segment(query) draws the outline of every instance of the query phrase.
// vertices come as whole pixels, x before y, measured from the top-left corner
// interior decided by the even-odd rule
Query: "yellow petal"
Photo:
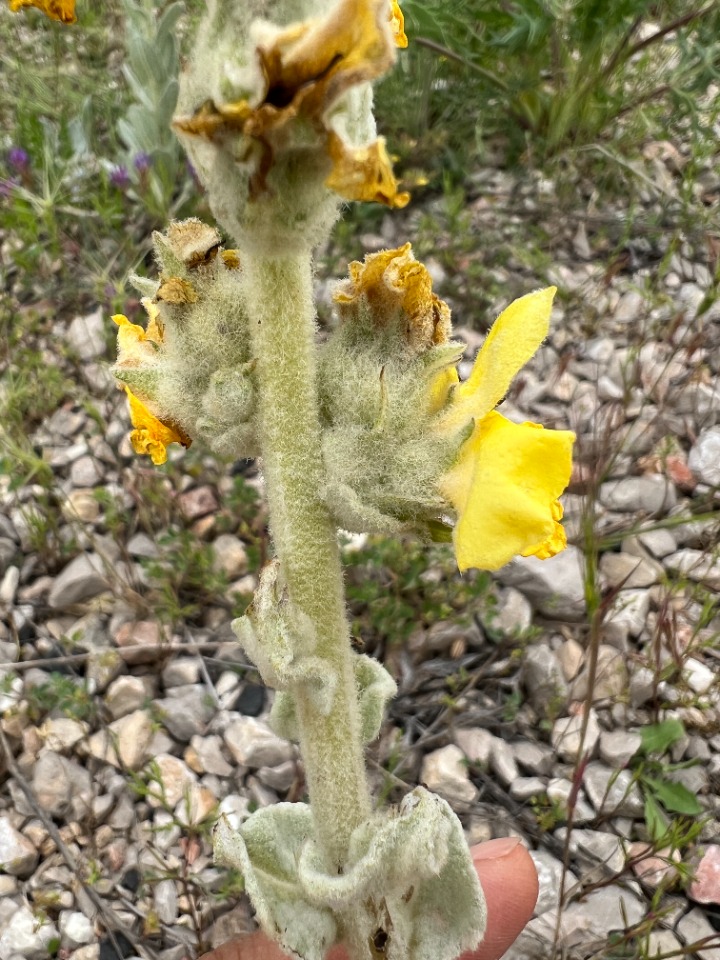
[[[406,206],[410,198],[408,193],[398,192],[398,183],[392,172],[392,166],[386,150],[384,140],[380,138],[366,147],[349,147],[337,133],[331,130],[328,134],[328,152],[334,167],[325,182],[328,187],[343,197],[350,200],[383,203],[390,207],[399,208]]]
[[[10,8],[12,12],[16,12],[20,9],[26,7],[34,7],[40,10],[50,18],[65,23],[72,23],[76,22],[75,7],[75,0],[10,0]]]
[[[158,344],[162,342],[162,338],[158,331],[158,320],[151,312],[151,317],[147,332],[142,326],[132,323],[123,315],[115,315],[111,318],[118,326],[118,363],[124,366],[136,366],[147,360],[153,360],[155,356],[155,348],[152,343]]]
[[[472,568],[497,570],[514,556],[534,554],[543,558],[554,554],[564,547],[565,540],[558,521],[561,516],[557,500],[569,481],[571,470],[571,454],[574,435],[568,431],[546,430],[534,423],[515,424],[494,411],[490,413],[477,424],[471,436],[463,445],[457,462],[441,480],[441,493],[454,507],[458,515],[454,536],[455,551],[460,571]]]
[[[391,0],[391,4],[390,21],[393,37],[396,47],[404,49],[408,47],[408,39],[404,30],[404,16],[397,0]]]
[[[526,295],[514,301],[502,312],[493,325],[477,357],[469,378],[458,386],[454,394],[452,407],[443,423],[443,427],[459,426],[473,419],[480,420],[500,402],[507,392],[513,379],[534,354],[548,333],[553,298],[556,291],[556,287],[549,287]]]
[[[128,397],[131,421],[134,428],[130,435],[130,439],[135,452],[140,455],[149,455],[154,465],[161,465],[167,461],[167,447],[172,443],[179,443],[186,447],[190,445],[190,439],[177,427],[162,421],[149,411],[145,405],[126,387],[126,393]]]

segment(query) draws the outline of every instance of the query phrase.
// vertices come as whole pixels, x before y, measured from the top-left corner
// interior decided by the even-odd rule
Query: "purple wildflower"
[[[15,187],[17,183],[14,179],[8,180],[4,179],[0,179],[0,197],[7,198],[11,196]]]
[[[30,162],[30,158],[27,152],[23,149],[19,147],[12,147],[9,151],[7,156],[8,164],[18,172],[24,172],[29,168]]]
[[[127,169],[121,165],[114,168],[111,173],[109,179],[112,186],[119,190],[124,191],[130,186],[130,178]]]
[[[138,173],[142,174],[148,171],[152,164],[152,158],[148,153],[141,152],[134,157],[134,166]]]

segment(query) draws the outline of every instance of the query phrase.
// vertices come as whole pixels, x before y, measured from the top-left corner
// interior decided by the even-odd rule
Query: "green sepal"
[[[156,369],[141,367],[128,367],[120,365],[115,365],[110,368],[112,373],[117,380],[128,386],[136,397],[143,401],[151,401],[156,400],[160,381],[160,372]]]
[[[127,280],[141,297],[155,298],[160,285],[159,281],[154,280],[134,274],[131,274]]]

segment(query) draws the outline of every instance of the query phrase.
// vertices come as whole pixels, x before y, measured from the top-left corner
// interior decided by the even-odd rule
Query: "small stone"
[[[104,474],[102,466],[94,457],[88,455],[79,458],[72,463],[70,469],[70,481],[73,486],[77,488],[91,488],[96,486],[102,482]]]
[[[170,925],[176,923],[178,916],[178,900],[176,884],[174,880],[170,879],[166,879],[158,882],[155,886],[153,893],[153,900],[158,920],[162,923]]]
[[[504,740],[498,737],[494,737],[491,745],[490,762],[490,768],[504,785],[508,786],[520,776],[514,756],[512,747]]]
[[[642,739],[640,734],[623,730],[601,731],[599,743],[599,753],[602,760],[612,767],[618,769],[626,766],[630,759],[637,754],[642,744]]]
[[[32,784],[36,800],[39,806],[53,817],[63,817],[75,806],[85,804],[89,810],[92,797],[92,788],[90,774],[76,763],[54,752],[47,750],[41,753],[34,766]],[[74,799],[79,803],[73,804]]]
[[[61,945],[66,949],[73,950],[82,945],[91,943],[95,936],[93,924],[82,912],[67,910],[60,911],[59,922]]]
[[[449,802],[464,805],[472,803],[477,798],[477,790],[470,781],[468,769],[462,751],[456,745],[450,744],[426,755],[423,760],[420,779],[430,790],[438,794]]]
[[[694,658],[688,658],[684,663],[682,673],[684,679],[690,688],[696,693],[701,695],[708,692],[715,682],[716,678],[716,674],[702,662]]]
[[[616,648],[602,643],[597,649],[596,666],[592,696],[593,701],[619,697],[626,689],[628,679],[624,656]],[[571,693],[573,700],[585,700],[589,693],[589,664],[583,670],[573,683]]]
[[[529,647],[526,651],[521,670],[521,679],[528,693],[528,699],[537,712],[543,716],[552,713],[556,716],[567,701],[568,687],[559,662],[550,647],[543,642]]]
[[[146,533],[136,533],[128,542],[126,547],[128,555],[136,559],[156,559],[159,555],[159,549],[154,541]]]
[[[585,600],[582,556],[577,547],[571,545],[557,555],[546,560],[541,560],[536,557],[518,557],[502,568],[498,575],[505,584],[516,587],[523,592],[543,615],[553,619],[582,620],[585,615]]]
[[[599,739],[600,731],[597,715],[594,710],[590,707],[586,734],[583,743],[582,736],[583,717],[581,713],[557,720],[553,726],[551,737],[552,744],[559,756],[566,761],[574,762],[582,755],[592,756]]]
[[[507,587],[501,593],[491,623],[493,628],[500,631],[505,637],[515,637],[522,634],[528,630],[532,624],[532,607],[523,593],[512,587]]]
[[[674,572],[684,575],[696,582],[703,582],[713,589],[720,590],[720,559],[709,552],[698,549],[684,548],[666,557],[664,561],[667,568]]]
[[[174,808],[182,799],[187,789],[198,780],[196,776],[183,761],[168,754],[162,754],[155,757],[152,762],[152,766],[144,769],[149,787],[147,801],[151,807],[156,809],[167,805]]]
[[[194,488],[179,495],[178,499],[181,512],[189,520],[195,520],[216,512],[219,506],[213,487],[205,485],[200,487]]]
[[[717,944],[717,933],[701,909],[695,908],[681,918],[676,925],[676,931],[683,939],[686,946],[706,940],[710,943]],[[696,952],[695,957],[702,956],[702,960],[720,960],[720,945],[711,947],[703,945],[702,954]]]
[[[155,621],[131,621],[121,625],[114,638],[123,660],[127,663],[133,665],[154,663],[162,653],[162,648],[166,641],[164,634],[159,623]]]
[[[586,829],[574,829],[571,834],[570,843],[570,851],[587,863],[600,862],[606,866],[610,872],[616,873],[621,871],[625,863],[625,859],[620,839],[612,834],[606,832]],[[563,827],[557,830],[556,835],[564,841],[567,828]]]
[[[563,863],[544,849],[529,851],[538,872],[539,892],[538,898],[535,908],[535,913],[539,915],[547,911],[558,907],[561,894],[561,884],[563,876]],[[572,888],[577,881],[577,876],[569,869],[565,874],[565,890]]]
[[[61,511],[66,520],[73,521],[80,521],[84,523],[93,523],[100,516],[100,504],[93,491],[89,489],[82,488],[71,490],[61,505]]]
[[[677,542],[670,530],[662,529],[652,530],[638,534],[638,539],[645,548],[655,557],[661,559],[677,550]]]
[[[688,465],[698,479],[711,486],[720,487],[720,426],[713,426],[701,432],[690,451],[688,459]]]
[[[627,849],[627,859],[632,865],[633,873],[644,885],[653,890],[657,889],[661,884],[670,886],[672,881],[679,877],[679,872],[674,864],[681,862],[681,856],[679,852],[668,849],[655,851],[654,847],[647,843],[635,842],[629,845]]]
[[[105,695],[104,702],[112,717],[116,719],[131,713],[145,705],[152,697],[153,692],[151,678],[124,675],[119,677],[110,684]]]
[[[639,512],[655,514],[668,510],[675,505],[677,497],[673,484],[663,476],[653,474],[642,476],[631,476],[603,483],[600,489],[600,501],[608,509],[626,513]]]
[[[518,801],[523,802],[546,792],[546,785],[544,781],[537,777],[517,777],[509,786],[509,791],[511,796]]]
[[[607,585],[611,587],[620,587],[624,589],[647,587],[657,583],[662,576],[663,572],[662,566],[644,559],[624,553],[614,553],[610,552],[603,554],[600,563],[600,571],[604,578]]]
[[[216,735],[201,737],[196,735],[191,738],[191,748],[195,751],[202,773],[209,773],[224,778],[230,777],[233,772],[233,768],[222,753],[222,739]]]
[[[650,960],[663,960],[663,958],[684,956],[682,945],[671,929],[656,929],[648,931],[647,940],[644,950],[645,956]]]
[[[47,747],[53,751],[62,753],[68,751],[86,736],[89,730],[88,725],[70,718],[59,717],[61,718],[48,718],[38,731],[43,738]]]
[[[606,942],[609,933],[613,931],[623,931],[638,924],[645,918],[647,911],[646,905],[640,898],[629,891],[614,885],[590,891],[582,900],[570,905],[563,913],[563,924],[572,925],[579,917],[588,924],[586,928],[591,935],[585,938],[590,941],[594,938]],[[618,840],[607,834],[601,834],[611,840]],[[618,869],[622,869],[622,853],[619,854],[621,863]],[[608,863],[609,869],[615,872],[615,868]]]
[[[95,553],[78,555],[66,566],[56,578],[48,596],[48,604],[53,609],[58,609],[78,603],[96,596],[108,590],[109,586],[106,571],[101,558]]]
[[[615,319],[621,323],[627,323],[634,320],[639,320],[642,307],[643,309],[644,301],[642,296],[638,291],[630,290],[622,295],[615,309]]]
[[[196,686],[171,688],[172,696],[154,701],[154,705],[158,712],[160,720],[175,739],[183,743],[188,743],[194,735],[203,735],[215,712],[214,704],[204,689]]]
[[[555,652],[555,656],[560,664],[564,678],[569,682],[575,678],[581,669],[585,656],[585,650],[578,641],[573,638],[567,638]]]
[[[237,764],[241,766],[255,768],[278,765],[294,758],[294,747],[287,741],[277,736],[266,723],[251,717],[241,717],[227,728],[224,733],[224,740]]]
[[[263,767],[258,770],[257,775],[260,781],[279,793],[286,793],[297,779],[297,763],[293,760],[289,760],[275,767]]]
[[[20,576],[20,571],[18,567],[14,566],[9,566],[6,571],[0,583],[0,604],[11,606],[14,604]]]
[[[0,870],[16,877],[26,878],[32,875],[38,862],[38,852],[33,844],[13,827],[8,817],[2,816],[0,820]]]
[[[112,722],[107,729],[100,729],[89,738],[89,749],[92,755],[116,767],[137,770],[143,765],[151,754],[150,747],[154,731],[152,718],[148,710],[137,710]]]
[[[36,917],[24,903],[15,910],[0,937],[0,959],[5,960],[14,960],[19,957],[25,960],[46,960],[50,955],[50,945],[58,939],[58,931],[54,924],[39,912]]]
[[[605,814],[618,814],[628,816],[642,816],[644,808],[643,799],[631,772],[627,770],[614,770],[601,763],[594,762],[588,764],[585,770],[583,782],[587,795],[598,813]]]
[[[265,689],[262,685],[247,682],[242,686],[244,687],[235,701],[233,708],[238,713],[251,717],[256,717],[260,715],[264,709],[266,696]]]
[[[657,678],[653,672],[648,668],[640,666],[635,666],[632,671],[629,682],[629,693],[631,706],[636,709],[642,706],[654,698],[657,694]]]
[[[647,616],[650,605],[650,592],[646,590],[620,590],[614,600],[613,605],[603,625],[603,638],[606,644],[622,650],[629,636],[638,637],[647,623]]]
[[[239,538],[231,534],[222,534],[213,541],[212,547],[214,554],[214,568],[226,575],[229,581],[235,580],[247,572],[248,560],[245,547]]]
[[[689,889],[689,894],[692,899],[700,903],[709,904],[720,904],[720,844],[709,844],[706,848],[701,860],[694,872],[694,877]]]
[[[554,754],[551,748],[545,744],[535,743],[528,741],[521,741],[513,745],[515,758],[519,765],[534,775],[545,776],[550,774],[554,765]]]
[[[87,316],[76,316],[70,323],[66,332],[67,341],[74,352],[78,355],[81,360],[95,360],[106,355],[106,339],[108,335],[108,329],[102,309],[98,309]]]
[[[489,767],[492,745],[495,738],[489,731],[483,728],[463,728],[455,731],[455,742],[461,750],[469,763],[478,765],[485,769]]]
[[[201,657],[178,657],[170,661],[164,668],[162,672],[162,679],[165,689],[188,686],[198,683],[201,672]]]

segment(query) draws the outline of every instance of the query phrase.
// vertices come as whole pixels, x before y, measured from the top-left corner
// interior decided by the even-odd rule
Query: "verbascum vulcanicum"
[[[23,8],[32,7],[39,9],[51,19],[65,23],[72,23],[76,22],[75,8],[75,0],[9,0],[11,11],[16,12]]]
[[[345,605],[338,527],[362,531],[410,531],[454,542],[459,567],[497,568],[517,553],[551,556],[565,544],[558,499],[569,477],[572,433],[512,423],[494,409],[547,333],[553,290],[538,291],[511,304],[496,321],[465,384],[455,370],[465,347],[451,339],[450,308],[433,293],[430,275],[407,245],[355,262],[334,295],[340,324],[320,344],[313,298],[313,251],[327,237],[343,198],[401,207],[409,200],[396,180],[373,117],[371,84],[393,65],[397,48],[408,44],[398,0],[209,0],[181,78],[175,128],[187,149],[215,216],[232,243],[226,250],[219,231],[192,219],[153,236],[159,279],[132,278],[148,318],[142,325],[118,314],[118,359],[114,371],[129,399],[134,449],[161,464],[170,445],[199,441],[231,457],[258,456],[262,465],[275,557],[263,568],[252,606],[231,625],[239,643],[275,694],[271,720],[279,734],[299,741],[309,802],[279,803],[255,812],[236,830],[221,816],[213,832],[216,861],[240,869],[260,925],[288,955],[306,960],[323,960],[332,944],[343,942],[351,960],[451,960],[482,941],[487,905],[458,818],[445,800],[418,786],[396,806],[374,808],[362,749],[379,734],[385,707],[397,686],[383,664],[354,650]]]

